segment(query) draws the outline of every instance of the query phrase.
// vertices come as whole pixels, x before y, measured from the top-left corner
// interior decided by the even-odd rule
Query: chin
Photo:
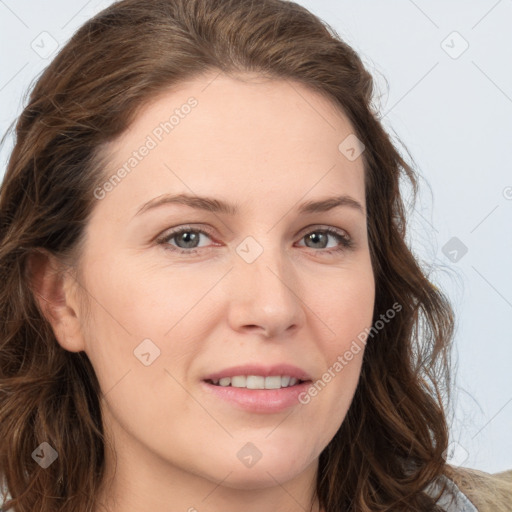
[[[257,460],[243,460],[243,452],[239,459],[237,455],[234,460],[228,461],[226,457],[213,466],[217,468],[216,475],[211,475],[217,483],[225,477],[222,485],[229,488],[250,490],[251,489],[263,489],[276,486],[276,482],[282,483],[292,480],[316,463],[319,459],[308,457],[311,453],[306,453],[303,447],[298,447],[294,450],[286,449],[277,446],[273,447],[268,446],[262,449],[261,457]]]
[[[284,465],[280,464],[263,464],[261,460],[260,463],[251,468],[241,468],[237,467],[233,469],[230,475],[222,482],[222,486],[233,489],[248,490],[258,490],[275,487],[277,482],[284,483],[293,479],[306,469],[306,467],[299,467],[288,464]],[[220,475],[216,475],[216,482]]]

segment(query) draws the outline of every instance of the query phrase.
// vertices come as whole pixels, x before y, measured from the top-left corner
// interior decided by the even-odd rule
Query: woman
[[[396,150],[371,109],[372,79],[353,50],[307,10],[289,1],[124,0],[103,11],[80,29],[39,79],[16,128],[17,138],[0,193],[0,270],[4,285],[1,292],[0,467],[12,500],[4,505],[18,511],[244,510],[377,511],[475,510],[470,496],[456,487],[464,473],[445,464],[448,435],[445,413],[449,397],[449,350],[454,318],[446,297],[429,282],[405,243],[405,215],[398,180],[408,179],[416,191],[416,176]],[[477,510],[506,510],[506,484],[483,474],[497,489]]]

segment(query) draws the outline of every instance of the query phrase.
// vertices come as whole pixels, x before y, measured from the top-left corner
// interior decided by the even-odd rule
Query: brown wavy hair
[[[100,408],[101,390],[86,352],[71,353],[60,346],[34,295],[28,270],[31,253],[45,250],[72,266],[79,259],[85,226],[95,203],[93,189],[105,180],[103,146],[125,132],[143,105],[174,86],[212,71],[233,74],[247,71],[282,80],[301,83],[331,100],[349,118],[355,134],[366,145],[363,153],[369,244],[376,285],[374,322],[397,301],[403,308],[377,335],[368,338],[359,383],[349,411],[336,435],[320,455],[316,492],[324,512],[432,511],[441,510],[423,489],[446,471],[445,453],[448,441],[446,409],[450,399],[450,349],[454,326],[453,310],[444,294],[434,286],[406,244],[406,206],[401,194],[402,183],[409,183],[414,201],[418,188],[418,173],[405,161],[382,126],[373,101],[374,82],[358,55],[330,26],[296,3],[282,0],[125,0],[113,4],[83,25],[39,77],[16,124],[14,145],[0,193],[0,393],[0,470],[12,500],[4,506],[20,512],[91,512],[104,475],[104,451],[107,446]],[[44,470],[31,458],[32,451],[46,440],[60,455],[51,466]]]

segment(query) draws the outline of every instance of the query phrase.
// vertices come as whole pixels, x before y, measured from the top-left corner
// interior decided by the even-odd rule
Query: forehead
[[[266,187],[266,199],[281,200],[331,193],[334,186],[340,193],[350,193],[364,204],[364,170],[362,157],[349,160],[342,151],[344,142],[354,136],[352,126],[341,110],[332,101],[302,84],[282,79],[268,79],[250,74],[232,77],[211,73],[185,83],[156,97],[142,109],[128,130],[106,148],[111,160],[106,179],[121,168],[123,177],[108,198],[144,200],[166,192],[211,195],[216,191],[227,200],[234,195],[261,195],[262,186]]]

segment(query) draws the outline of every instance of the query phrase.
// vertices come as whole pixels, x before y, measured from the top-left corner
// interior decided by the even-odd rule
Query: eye
[[[316,229],[307,233],[300,239],[306,241],[306,244],[310,242],[314,246],[308,245],[305,246],[315,249],[326,249],[329,238],[333,238],[338,241],[338,245],[320,252],[330,253],[337,252],[349,249],[353,247],[353,240],[346,234],[343,231],[328,227],[329,228]]]
[[[158,240],[158,243],[164,245],[167,250],[175,250],[183,254],[197,253],[197,248],[200,248],[199,243],[202,236],[211,237],[207,231],[189,227],[182,227],[182,228],[168,233],[163,237]],[[175,241],[177,246],[176,248],[168,242]]]
[[[211,238],[212,236],[205,230],[185,226],[167,233],[156,241],[163,246],[167,250],[175,251],[181,254],[196,254],[200,248],[208,249],[212,246],[200,246],[201,237]],[[328,254],[345,250],[352,248],[354,244],[352,239],[343,231],[333,228],[327,227],[309,232],[301,237],[301,241],[305,240],[307,244],[313,244],[304,246],[314,249],[322,249],[319,252]],[[334,247],[328,248],[329,238],[336,240],[337,242]]]

